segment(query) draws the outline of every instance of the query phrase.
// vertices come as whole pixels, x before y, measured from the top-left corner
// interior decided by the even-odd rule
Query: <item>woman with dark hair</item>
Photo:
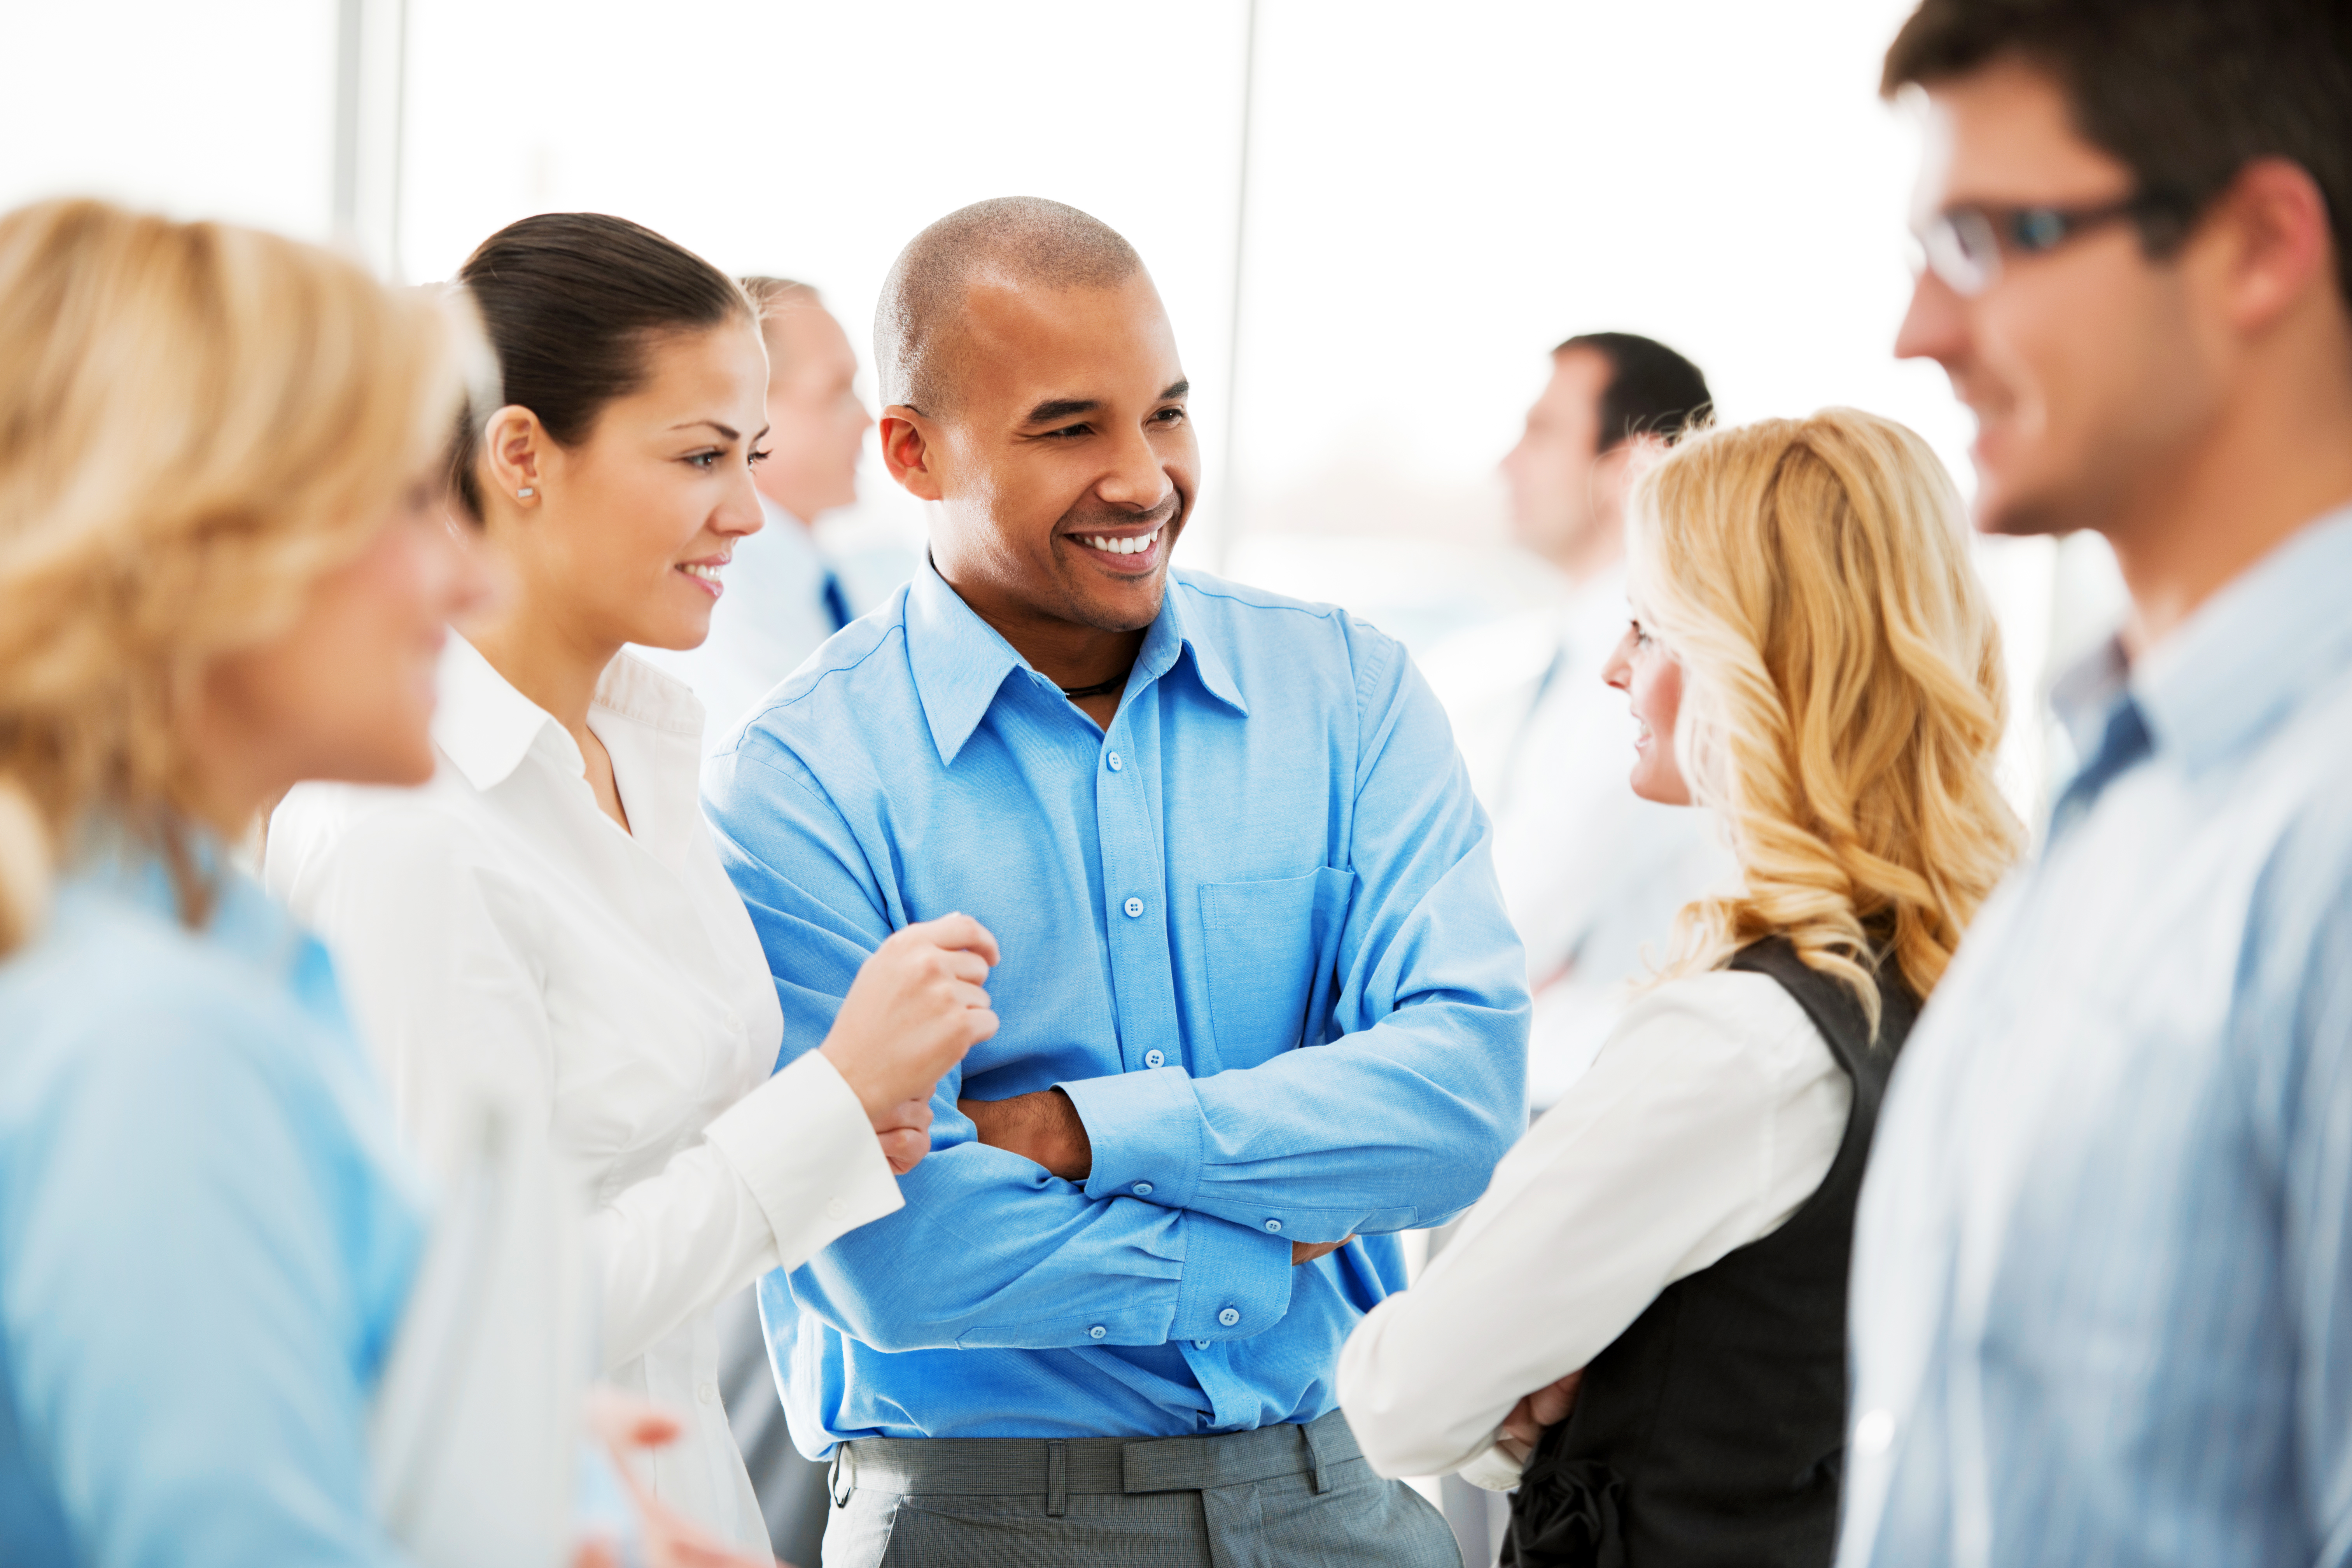
[[[873,957],[824,1045],[774,1077],[782,1019],[762,951],[698,811],[696,779],[703,714],[688,689],[623,651],[628,643],[684,649],[702,641],[735,543],[762,522],[751,476],[765,426],[766,360],[749,302],[730,278],[661,236],[616,217],[572,214],[526,218],[486,240],[460,271],[499,361],[501,406],[467,412],[453,477],[507,585],[489,609],[451,637],[440,666],[436,774],[419,792],[326,784],[294,789],[270,824],[267,879],[336,949],[359,1020],[382,1057],[404,1124],[436,1169],[455,1158],[463,1109],[488,1096],[513,1107],[578,1169],[588,1188],[605,1380],[683,1415],[686,1435],[647,1465],[655,1495],[730,1540],[761,1549],[767,1535],[718,1396],[713,1305],[770,1268],[796,1266],[843,1232],[900,1206],[895,1180],[928,1150],[928,1096],[938,1077],[996,1025],[982,984],[997,953],[988,932],[961,915],[906,929]]]

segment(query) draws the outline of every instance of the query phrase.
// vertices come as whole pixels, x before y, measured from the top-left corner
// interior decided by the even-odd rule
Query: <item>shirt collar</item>
[[[2352,506],[2310,523],[2211,597],[2176,632],[2136,661],[2127,659],[2119,639],[2111,639],[2072,668],[2052,689],[2053,704],[2084,755],[2095,745],[2109,710],[2126,693],[2140,706],[2156,752],[2174,753],[2191,769],[2235,755],[2293,710],[2313,689],[2352,668],[2352,619],[2342,611],[2346,594],[2352,586]]]
[[[905,614],[910,669],[942,765],[950,765],[988,711],[1007,678],[1015,671],[1058,696],[1058,688],[1038,672],[945,583],[927,558],[909,586]],[[1226,664],[1215,649],[1185,632],[1173,575],[1158,616],[1147,632],[1129,688],[1133,691],[1170,672],[1189,650],[1196,677],[1206,692],[1245,717],[1248,710]]]
[[[553,727],[568,744],[573,743],[556,721],[510,685],[467,639],[452,630],[445,646],[438,671],[438,701],[432,724],[434,742],[477,790],[488,792],[505,781],[517,768],[543,728]]]

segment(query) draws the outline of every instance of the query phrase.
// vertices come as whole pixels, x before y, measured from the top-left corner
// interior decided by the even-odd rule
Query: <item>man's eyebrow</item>
[[[1024,422],[1031,425],[1052,423],[1098,410],[1102,405],[1100,399],[1054,399],[1039,404],[1030,410]],[[1188,396],[1190,389],[1189,381],[1181,380],[1172,384],[1160,395],[1158,401],[1169,401]]]
[[[740,438],[740,432],[730,426],[714,419],[704,418],[680,422],[669,428],[673,430],[680,430],[701,426],[707,426],[716,431],[727,441],[735,441]]]

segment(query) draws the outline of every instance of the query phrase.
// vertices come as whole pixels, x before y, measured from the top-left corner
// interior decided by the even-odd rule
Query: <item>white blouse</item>
[[[1338,1395],[1368,1460],[1383,1476],[1453,1473],[1497,1490],[1516,1484],[1520,1466],[1495,1446],[1502,1421],[1522,1396],[1584,1366],[1622,1334],[1666,1287],[1780,1227],[1827,1175],[1848,1121],[1853,1088],[1802,1007],[1769,975],[1724,970],[1666,983],[1631,1005],[1589,1068],[1499,1164],[1486,1192],[1412,1288],[1385,1300],[1359,1325],[1340,1354]]]
[[[772,1078],[782,1019],[761,947],[698,811],[698,753],[704,715],[687,687],[623,654],[602,679],[588,723],[609,752],[630,831],[602,813],[572,735],[453,634],[440,668],[436,775],[415,791],[308,784],[291,792],[271,819],[265,862],[267,882],[329,942],[361,1031],[377,1050],[403,1122],[432,1170],[446,1169],[459,1109],[484,1091],[531,1107],[588,1184],[590,1248],[601,1286],[601,1364],[605,1380],[680,1415],[687,1432],[646,1467],[656,1494],[730,1539],[764,1551],[767,1533],[719,1400],[713,1305],[770,1268],[796,1267],[841,1234],[901,1206],[895,1179],[858,1100],[821,1052],[809,1052]]]

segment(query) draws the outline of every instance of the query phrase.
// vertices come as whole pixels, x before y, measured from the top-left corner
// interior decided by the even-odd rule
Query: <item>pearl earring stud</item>
[[[528,499],[533,496],[535,492],[532,488],[526,487],[518,489],[517,494],[518,499]]]

